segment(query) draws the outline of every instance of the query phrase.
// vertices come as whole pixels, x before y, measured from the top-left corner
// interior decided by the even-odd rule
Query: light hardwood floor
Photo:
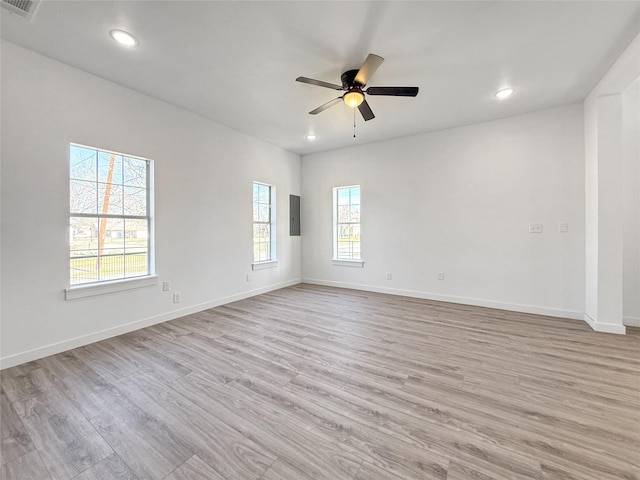
[[[595,333],[583,322],[308,285],[298,285],[213,309],[3,371],[1,383],[2,443],[2,480],[61,479],[94,480],[128,479],[205,480],[378,480],[421,479],[456,480],[527,479],[552,480],[640,480],[640,332],[631,328],[626,336]]]

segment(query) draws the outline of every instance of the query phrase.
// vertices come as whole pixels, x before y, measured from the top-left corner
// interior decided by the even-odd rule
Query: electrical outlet
[[[251,274],[246,274],[246,281],[249,282],[251,281]]]
[[[443,280],[445,279],[445,275],[444,272],[438,272],[438,280]]]
[[[162,290],[165,291],[170,291],[170,282],[168,281],[163,281],[162,286]]]
[[[173,303],[180,303],[181,301],[181,294],[179,293],[174,293],[173,296]]]
[[[536,224],[532,223],[530,224],[529,225],[529,233],[542,233],[543,231],[543,224]]]
[[[386,277],[387,280],[392,280],[392,274],[391,272],[387,272]]]

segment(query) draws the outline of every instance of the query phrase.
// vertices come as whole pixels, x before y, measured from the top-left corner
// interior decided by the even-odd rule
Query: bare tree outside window
[[[149,275],[149,247],[150,225],[149,202],[149,174],[150,162],[144,159],[79,145],[70,144],[70,286]]]

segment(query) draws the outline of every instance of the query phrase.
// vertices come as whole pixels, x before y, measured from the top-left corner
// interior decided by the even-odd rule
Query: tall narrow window
[[[334,188],[334,258],[338,260],[361,260],[360,237],[360,185],[353,186],[339,187]]]
[[[70,286],[88,284],[150,275],[150,243],[151,239],[150,176],[151,162],[146,159],[130,156],[79,145],[70,144]]]
[[[275,188],[270,185],[254,182],[253,187],[253,255],[254,262],[261,262],[272,261],[276,259],[275,238]]]

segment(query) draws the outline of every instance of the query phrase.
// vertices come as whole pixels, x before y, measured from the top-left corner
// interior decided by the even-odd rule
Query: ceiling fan
[[[353,108],[358,108],[365,121],[376,118],[365,98],[365,94],[372,95],[397,96],[415,97],[418,93],[419,87],[370,87],[365,90],[364,88],[372,76],[380,66],[385,59],[375,54],[369,54],[359,70],[348,70],[341,75],[342,85],[334,84],[305,77],[297,77],[296,81],[309,84],[346,92],[342,95],[332,100],[309,112],[310,114],[315,115],[342,101],[349,106]]]

